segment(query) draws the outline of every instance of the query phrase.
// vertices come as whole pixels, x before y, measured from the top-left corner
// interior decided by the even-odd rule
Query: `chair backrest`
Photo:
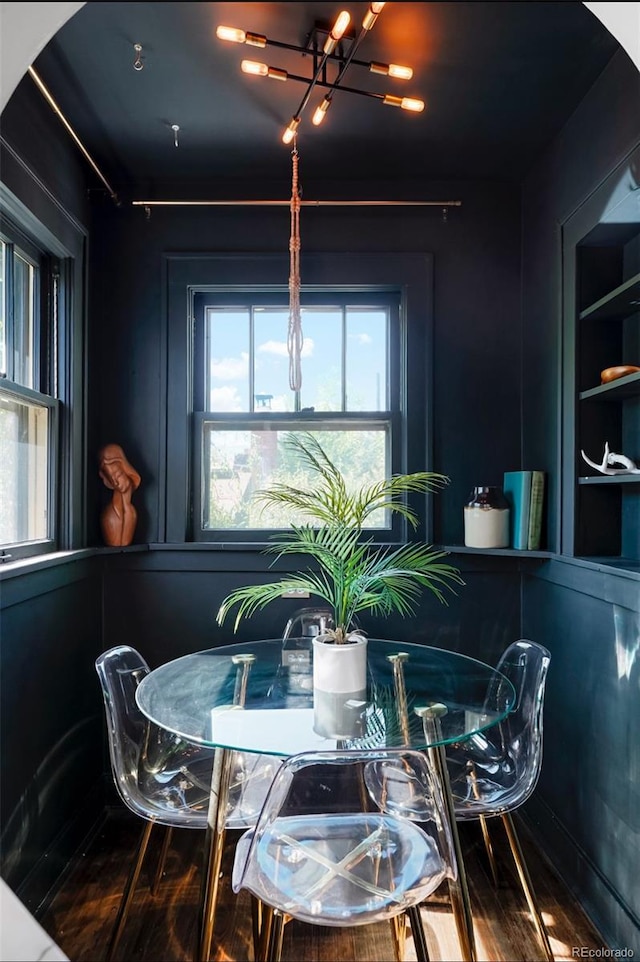
[[[544,694],[550,655],[547,649],[536,643],[522,639],[510,645],[499,659],[498,669],[514,686],[516,697],[514,707],[502,722],[458,743],[446,746],[447,763],[457,818],[463,820],[513,810],[526,801],[535,788],[542,764]],[[408,780],[394,777],[393,768],[396,763],[370,762],[365,768],[365,784],[373,800],[384,809],[405,817],[420,818],[424,812],[422,796]],[[500,693],[493,691],[488,700],[493,704],[501,701]],[[494,683],[504,686],[504,681],[499,679]]]
[[[499,724],[477,734],[457,745],[447,747],[447,761],[454,798],[457,817],[463,820],[515,810],[527,800],[536,786],[541,769],[543,746],[543,717],[544,695],[551,653],[543,646],[525,639],[510,644],[500,659],[496,668],[512,683],[516,696],[514,708]]]
[[[164,824],[206,829],[213,751],[185,744],[176,736],[154,725],[145,717],[136,704],[135,691],[142,680],[149,672],[149,667],[139,652],[128,646],[116,646],[100,655],[95,663],[103,695],[111,766],[115,784],[122,800],[135,813],[146,818],[152,818]]]
[[[140,682],[150,671],[146,662],[138,652],[127,646],[117,646],[100,655],[95,663],[102,690],[106,720],[109,752],[112,772],[117,789],[124,802],[136,812],[137,806],[134,800],[138,794],[138,767],[143,747],[148,738],[150,723],[136,706],[135,693]]]
[[[267,902],[304,921],[348,925],[377,920],[376,893],[367,880],[370,871],[381,887],[390,879],[391,899],[380,906],[379,919],[394,913],[390,901],[399,907],[418,903],[447,877],[455,879],[457,872],[454,851],[440,787],[422,751],[377,749],[360,753],[352,751],[328,751],[304,753],[286,759],[274,779],[254,831],[245,835],[238,847],[232,882],[234,892],[246,888]],[[362,767],[389,759],[392,778],[404,778],[423,799],[420,825],[406,816],[400,818],[379,808],[366,812],[361,792],[356,791],[362,777]],[[324,797],[330,791],[331,776],[327,780],[327,793],[323,791],[323,775],[337,767],[348,770],[355,788],[348,803],[345,792],[342,806],[333,812]],[[308,793],[295,791],[298,780],[305,784],[317,769],[323,774],[314,787],[315,811],[310,811]],[[360,874],[359,882],[350,885],[352,870]]]
[[[300,608],[293,612],[286,625],[283,634],[283,640],[295,637],[303,638],[315,636],[335,627],[334,615],[332,609],[328,607],[317,607],[309,606]]]
[[[515,769],[515,777],[519,784],[519,805],[531,794],[537,782],[541,770],[543,747],[543,711],[546,680],[551,657],[549,651],[542,645],[522,638],[508,646],[499,660],[497,667],[513,684],[516,694],[515,707],[499,726],[503,747]]]

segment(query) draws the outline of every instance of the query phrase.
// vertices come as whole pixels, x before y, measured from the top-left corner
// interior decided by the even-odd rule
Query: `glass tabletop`
[[[350,715],[348,737],[337,739],[323,737],[314,730],[312,638],[280,638],[225,646],[190,654],[159,666],[141,681],[136,696],[139,708],[152,722],[188,740],[202,745],[284,756],[310,751],[408,746],[419,749],[462,740],[501,721],[513,707],[516,694],[509,680],[495,669],[479,661],[449,650],[368,638],[368,679],[366,699],[346,704]],[[405,716],[400,713],[394,685],[393,656],[402,653],[407,709]],[[440,706],[440,736],[426,735],[424,725],[416,710],[436,704]],[[247,676],[243,707],[238,706],[239,655],[253,656]]]

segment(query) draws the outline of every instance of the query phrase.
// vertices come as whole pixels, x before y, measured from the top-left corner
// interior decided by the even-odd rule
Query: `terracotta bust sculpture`
[[[141,477],[128,461],[121,447],[115,444],[108,444],[99,451],[99,475],[107,488],[113,490],[112,499],[103,510],[101,516],[101,527],[104,541],[107,546],[127,546],[132,542],[137,520],[137,512],[132,503],[132,493],[140,485]]]

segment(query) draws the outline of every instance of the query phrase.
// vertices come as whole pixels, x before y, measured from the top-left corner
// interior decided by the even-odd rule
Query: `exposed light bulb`
[[[389,76],[399,79],[410,80],[413,76],[413,69],[408,66],[391,63],[388,70]]]
[[[349,11],[341,11],[336,20],[327,38],[323,47],[323,53],[328,54],[332,53],[337,43],[343,36],[351,21],[351,17]]]
[[[362,23],[362,28],[367,31],[371,29],[375,23],[378,15],[381,11],[385,4],[384,2],[374,2],[376,3],[371,3]]]
[[[267,64],[262,63],[249,60],[241,60],[241,68],[242,72],[252,75],[261,76],[268,76],[269,69]]]
[[[370,72],[383,75],[391,76],[398,79],[411,79],[413,75],[413,70],[411,67],[395,64],[388,64],[376,62],[371,62],[369,66]]]
[[[414,112],[420,112],[424,110],[426,104],[421,99],[414,98],[403,97],[400,105],[402,109]]]
[[[242,71],[250,75],[263,76],[282,81],[286,81],[288,77],[287,71],[271,67],[264,63],[247,60],[242,60],[241,65]]]
[[[293,140],[295,136],[300,122],[300,118],[293,117],[289,124],[285,130],[282,136],[282,142],[285,144],[290,144]]]
[[[221,25],[216,28],[216,36],[221,40],[238,43],[247,43],[245,44],[261,47],[265,47],[268,39],[263,35],[247,32],[239,28],[231,27]]]
[[[391,94],[386,94],[383,99],[384,104],[395,106],[405,110],[416,112],[421,112],[425,107],[424,101],[414,98],[410,98],[406,97],[402,98]]]
[[[246,39],[246,34],[244,30],[237,28],[221,25],[216,28],[216,36],[221,40],[238,43],[244,43]]]
[[[350,24],[351,18],[350,13],[345,10],[340,13],[331,31],[331,35],[335,41],[339,41]]]
[[[323,121],[326,115],[326,113],[331,103],[329,99],[325,97],[321,103],[317,108],[312,118],[312,122],[315,126],[319,126]]]

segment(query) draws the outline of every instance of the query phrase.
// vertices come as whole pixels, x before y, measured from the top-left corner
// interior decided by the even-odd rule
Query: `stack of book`
[[[539,550],[541,545],[542,514],[545,486],[545,472],[536,470],[504,472],[503,490],[510,507],[510,546],[516,549],[531,550]]]

